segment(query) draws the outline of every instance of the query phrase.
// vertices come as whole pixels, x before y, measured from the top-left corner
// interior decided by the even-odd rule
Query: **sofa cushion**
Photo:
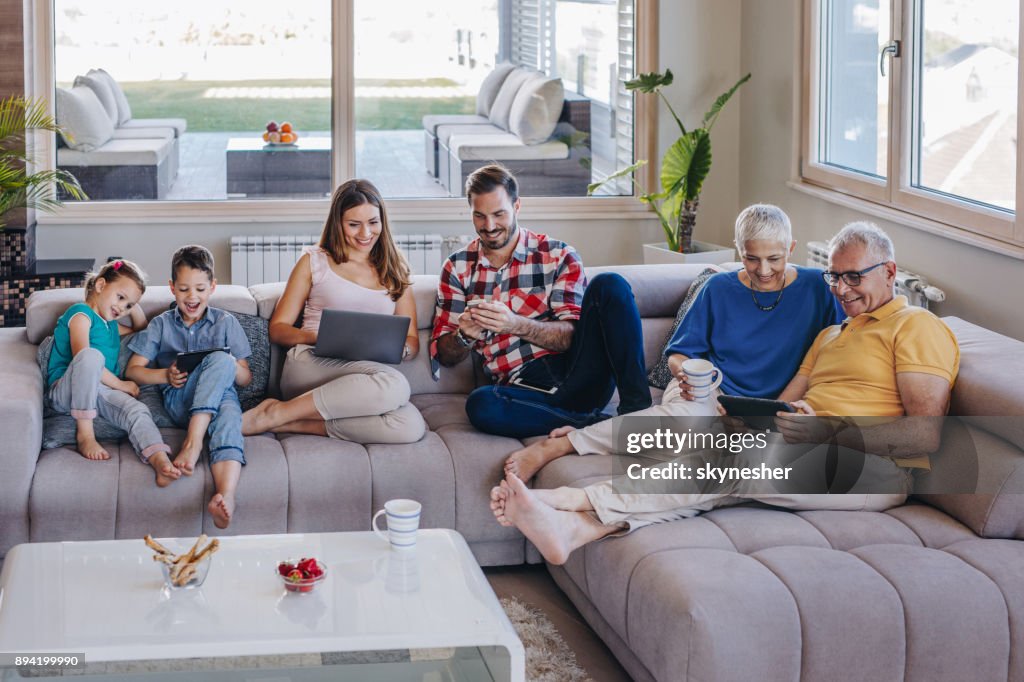
[[[453,135],[448,142],[452,156],[460,161],[473,160],[531,160],[564,159],[569,156],[569,148],[565,143],[554,140],[533,145],[525,145],[518,136],[511,133],[501,134],[475,134]]]
[[[673,377],[669,369],[666,354],[670,342],[683,319],[705,283],[718,270],[714,268],[707,268],[696,278],[689,288],[685,297],[678,309],[672,326],[661,345],[660,359],[648,374],[648,384],[658,388],[665,389]]]
[[[509,131],[518,136],[526,145],[534,145],[546,141],[554,131],[561,113],[564,97],[564,88],[560,78],[547,78],[540,73],[523,84],[517,93],[509,112]]]
[[[171,141],[175,140],[175,132],[173,128],[167,127],[118,127],[113,131],[112,139],[157,139]]]
[[[92,76],[98,76],[106,81],[110,90],[112,93],[117,105],[117,125],[123,126],[132,119],[132,113],[130,105],[124,92],[120,85],[108,72],[103,69],[94,69],[89,71],[87,75]]]
[[[167,158],[172,148],[170,141],[159,139],[112,139],[108,137],[103,145],[89,149],[57,149],[58,166],[157,166]]]
[[[74,81],[74,86],[84,86],[90,88],[99,100],[112,124],[116,128],[118,121],[118,107],[113,93],[107,80],[98,74],[77,76]]]
[[[486,125],[472,124],[451,125],[447,124],[438,126],[436,134],[439,144],[448,147],[450,140],[452,136],[469,134],[478,135],[507,134],[507,132],[492,124],[488,123]]]
[[[178,118],[136,118],[119,124],[123,128],[152,128],[156,127],[173,129],[176,137],[181,137],[187,129],[187,123],[186,119]]]
[[[505,80],[516,68],[514,64],[507,62],[503,62],[498,64],[483,80],[477,95],[476,104],[476,113],[481,116],[486,117],[490,114],[492,107]]]
[[[252,380],[248,386],[238,387],[237,391],[242,410],[248,410],[262,402],[266,398],[270,374],[270,342],[268,332],[268,321],[257,315],[253,315],[233,312],[249,342],[252,353],[248,359],[248,363],[252,376]]]
[[[513,102],[521,87],[537,73],[533,70],[520,67],[513,70],[504,80],[492,105],[489,115],[490,122],[507,131],[509,127],[509,121]]]
[[[463,126],[468,125],[490,125],[490,120],[485,116],[473,114],[439,114],[435,115],[427,115],[422,117],[422,125],[427,132],[432,135],[437,135],[437,131],[438,127],[445,125]]]
[[[114,126],[93,90],[83,85],[78,85],[70,89],[56,88],[56,122],[62,129],[62,138],[69,149],[81,152],[90,152],[105,144],[112,137]]]

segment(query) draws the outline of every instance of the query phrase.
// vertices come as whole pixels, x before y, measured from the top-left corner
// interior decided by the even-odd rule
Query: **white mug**
[[[392,549],[400,549],[405,550],[415,548],[417,534],[422,506],[419,502],[409,499],[394,499],[385,503],[384,508],[376,512],[371,523],[372,529],[377,536],[391,544]],[[387,534],[378,528],[377,521],[382,514],[386,514],[387,524]]]
[[[698,358],[690,358],[682,363],[682,369],[685,374],[695,401],[707,401],[713,390],[721,384],[723,377],[722,373],[709,361]]]

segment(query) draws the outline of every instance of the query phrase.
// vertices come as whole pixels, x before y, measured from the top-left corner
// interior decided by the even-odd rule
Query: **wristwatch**
[[[455,334],[457,343],[464,348],[472,348],[476,341],[476,340],[470,337],[463,332],[460,327]]]
[[[409,345],[405,344],[403,348],[403,352],[402,357],[403,360],[407,358],[411,355],[411,349]]]

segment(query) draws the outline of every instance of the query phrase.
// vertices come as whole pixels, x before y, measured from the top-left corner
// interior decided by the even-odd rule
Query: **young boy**
[[[216,490],[207,507],[218,528],[228,528],[235,508],[235,492],[244,460],[240,404],[234,385],[247,386],[252,378],[247,359],[251,354],[251,348],[239,322],[228,312],[207,305],[216,287],[213,255],[204,246],[190,245],[179,249],[172,258],[170,287],[177,305],[156,317],[128,343],[134,354],[128,363],[125,376],[139,384],[161,384],[164,405],[171,418],[188,433],[173,463],[179,474],[190,476],[200,455],[205,434],[210,433],[209,457]],[[209,353],[192,372],[180,371],[176,363],[178,353],[204,350],[228,346],[230,354],[220,351]]]

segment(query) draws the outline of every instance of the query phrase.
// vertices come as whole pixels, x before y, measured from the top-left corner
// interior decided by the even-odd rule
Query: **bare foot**
[[[153,468],[156,473],[156,482],[159,487],[166,487],[176,480],[181,477],[181,472],[170,460],[166,452],[161,451],[150,456],[148,460],[149,465]]]
[[[572,444],[566,436],[560,436],[539,441],[511,454],[505,463],[504,471],[506,475],[511,474],[525,481],[530,479],[544,466],[551,461],[560,457],[575,452]]]
[[[568,435],[567,434],[576,430],[576,428],[570,425],[566,425],[552,430],[549,435],[549,438],[557,438]]]
[[[202,441],[192,441],[186,438],[178,454],[173,461],[173,465],[183,474],[190,477],[194,471],[194,467],[199,458],[202,447]]]
[[[593,506],[583,489],[563,486],[555,489],[535,489],[531,491],[539,501],[558,510],[571,511],[593,511]]]
[[[235,506],[234,494],[230,494],[226,496],[218,493],[213,496],[208,504],[208,511],[213,518],[216,526],[221,529],[225,529],[229,526]]]
[[[91,460],[110,460],[109,454],[98,442],[95,438],[91,436],[76,435],[77,448],[80,454],[84,457]]]
[[[604,525],[586,513],[557,510],[541,501],[517,477],[510,475],[506,479],[509,490],[504,502],[504,517],[519,529],[537,548],[545,559],[555,565],[564,564],[575,549],[615,531],[617,527]]]
[[[270,430],[274,425],[272,419],[270,419],[269,411],[272,407],[281,402],[275,399],[268,398],[255,407],[244,412],[242,416],[242,431],[243,435],[254,435],[264,433]]]
[[[512,526],[513,524],[507,520],[504,514],[505,504],[508,494],[508,484],[503,480],[499,485],[492,488],[490,495],[490,507],[500,525],[506,526]]]

